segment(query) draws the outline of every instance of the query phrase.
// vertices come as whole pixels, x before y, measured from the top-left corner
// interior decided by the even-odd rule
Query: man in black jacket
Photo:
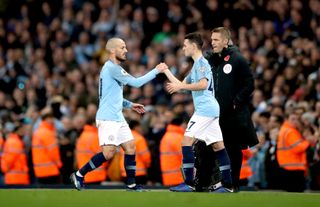
[[[251,119],[251,115],[249,109],[250,98],[254,90],[254,79],[248,63],[235,46],[228,46],[231,38],[230,32],[227,28],[221,27],[213,29],[211,37],[213,50],[207,54],[207,58],[212,68],[214,79],[214,85],[215,95],[220,107],[220,125],[222,132],[225,145],[231,161],[232,177],[235,190],[238,190],[239,186],[239,179],[242,160],[242,150],[255,145],[259,142]]]

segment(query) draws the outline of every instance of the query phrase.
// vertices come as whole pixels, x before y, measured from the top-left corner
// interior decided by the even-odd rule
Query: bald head
[[[110,59],[117,62],[118,63],[126,60],[126,56],[127,50],[125,42],[120,38],[114,37],[116,38],[113,38],[109,39],[106,45],[106,50],[109,56],[109,60]]]
[[[109,50],[114,49],[118,47],[122,44],[125,44],[123,40],[119,38],[112,38],[110,39],[109,39],[106,45],[106,49]]]

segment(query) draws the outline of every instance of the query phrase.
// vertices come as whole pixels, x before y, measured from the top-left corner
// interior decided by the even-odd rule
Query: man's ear
[[[114,48],[110,48],[109,51],[110,55],[111,54],[115,52],[115,49]]]
[[[229,39],[225,38],[223,41],[224,45],[227,46],[229,42]]]

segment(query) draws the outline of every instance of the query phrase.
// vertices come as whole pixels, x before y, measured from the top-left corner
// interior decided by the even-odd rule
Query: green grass
[[[57,190],[51,189],[8,189],[4,190],[0,190],[0,207],[55,207],[93,207],[97,206],[106,207],[167,207],[171,206],[178,207],[222,207],[226,206],[239,207],[268,207],[283,207],[287,206],[292,207],[320,207],[320,193],[296,193],[274,192],[243,192],[232,194],[187,193],[174,193],[166,191],[133,192],[129,192],[118,190],[91,190],[79,191],[68,189]]]

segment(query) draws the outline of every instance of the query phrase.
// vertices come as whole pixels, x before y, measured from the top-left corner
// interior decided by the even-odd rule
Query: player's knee
[[[134,141],[131,141],[129,142],[124,145],[123,146],[123,147],[125,154],[135,154],[136,148]]]
[[[108,160],[109,160],[113,158],[116,152],[116,148],[109,148],[107,149],[103,149],[103,154],[107,161]]]
[[[194,138],[188,137],[184,137],[181,143],[183,147],[184,146],[192,146],[194,142]]]
[[[223,141],[218,141],[220,142],[216,142],[212,144],[212,147],[214,151],[218,151],[224,149],[225,147]]]

